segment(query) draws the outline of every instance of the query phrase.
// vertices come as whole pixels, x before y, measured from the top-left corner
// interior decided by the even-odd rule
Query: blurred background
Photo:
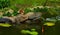
[[[24,13],[27,14],[27,13],[32,12],[32,13],[36,13],[36,17],[38,13],[41,13],[42,15],[40,17],[37,17],[38,19],[34,20],[35,19],[34,17],[35,17],[35,16],[30,16],[30,19],[32,17],[34,18],[33,20],[27,20],[28,22],[23,22],[20,25],[18,23],[15,22],[14,24],[10,23],[11,25],[15,25],[15,26],[11,26],[11,27],[4,27],[5,25],[1,25],[1,23],[0,24],[1,26],[0,26],[0,35],[59,35],[60,33],[59,32],[60,32],[60,0],[0,0],[0,22],[1,22],[1,18],[2,18],[4,17],[7,16],[7,17],[13,17],[19,15],[20,13],[19,12],[21,9],[24,10]],[[28,30],[30,32],[26,34],[21,33],[22,30]],[[31,29],[35,29],[35,31],[31,31]],[[33,33],[37,33],[37,34],[33,34],[31,32],[33,32]],[[3,19],[8,22],[7,20]],[[4,24],[5,22],[2,23],[2,24]],[[42,30],[44,31],[42,32]],[[16,18],[19,19],[19,18]],[[37,13],[38,12],[38,13]],[[9,24],[9,23],[8,24]],[[3,26],[3,27],[2,26]],[[26,32],[26,31],[25,31]]]

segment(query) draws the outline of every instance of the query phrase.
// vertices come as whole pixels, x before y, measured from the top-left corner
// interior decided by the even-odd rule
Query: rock
[[[6,18],[0,18],[0,23],[12,23],[12,21],[10,19]]]
[[[27,17],[30,19],[34,19],[35,20],[40,18],[42,14],[39,12],[35,12],[37,13],[33,13]]]
[[[33,23],[37,23],[41,21],[40,20],[41,15],[39,11],[39,13],[37,12],[38,13],[30,12],[28,14],[27,12],[28,18],[27,22],[26,20],[25,22],[29,24]]]
[[[35,20],[40,19],[40,18],[42,14],[39,12],[33,13],[35,12],[30,12],[26,14],[20,14],[16,16],[10,17],[5,17],[5,16],[2,18],[6,18],[12,21],[12,23],[19,24],[22,22],[24,22],[24,21],[27,23],[35,22]],[[31,18],[32,20],[33,21],[30,20]],[[26,20],[27,20],[28,21],[26,21]]]
[[[41,15],[41,13],[39,12],[35,13],[33,12],[29,12],[29,13],[22,15],[24,14],[21,14],[17,16],[16,17],[15,19],[18,24],[21,22],[25,22],[24,21],[27,23],[31,23],[31,19],[34,23],[34,20],[40,19]],[[27,21],[26,22],[26,20],[27,20]]]
[[[16,16],[16,18],[15,19],[16,23],[20,24],[20,22],[23,22],[29,18],[25,15],[19,14],[21,15]]]
[[[5,18],[10,19],[14,24],[15,21],[16,16],[15,18],[15,16],[11,17],[4,16],[3,18]]]
[[[26,23],[30,24],[33,23],[29,20],[27,20]]]

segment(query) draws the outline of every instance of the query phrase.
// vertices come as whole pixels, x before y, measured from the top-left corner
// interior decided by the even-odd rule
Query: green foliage
[[[0,16],[1,19],[3,17],[1,16]]]
[[[27,8],[23,11],[25,11],[25,14],[29,12],[33,12],[28,8]]]
[[[34,8],[34,12],[48,12],[48,8],[44,7],[45,8],[41,8],[37,7],[38,8]]]
[[[56,13],[57,11],[59,15],[60,13],[60,7],[56,7],[55,9]]]
[[[34,12],[40,12],[40,8],[38,7],[36,8],[34,8]]]
[[[19,13],[16,11],[15,11],[11,14],[14,16],[18,15]]]
[[[8,0],[0,0],[0,9],[10,6],[10,1]]]
[[[5,13],[4,12],[3,16],[8,16],[9,17],[13,15],[9,12]]]
[[[35,29],[31,29],[31,31],[27,30],[22,30],[21,33],[26,34],[34,35],[38,35],[38,32],[35,31]]]
[[[21,8],[24,7],[29,7],[42,5],[44,4],[46,0],[37,0],[39,1],[35,0],[13,0],[15,1],[11,0],[11,4],[14,5],[18,4],[17,7],[21,6]]]
[[[15,11],[18,11],[20,8],[15,7],[17,6],[12,5],[9,7]]]
[[[50,14],[54,16],[56,16],[60,14],[54,9],[56,8],[50,8],[49,11]]]

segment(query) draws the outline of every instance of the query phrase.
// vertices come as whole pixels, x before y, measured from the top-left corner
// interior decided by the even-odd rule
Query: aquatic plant
[[[38,35],[38,32],[35,31],[35,29],[31,29],[31,31],[27,30],[22,30],[21,33],[26,34],[34,35]]]
[[[4,27],[8,27],[13,26],[8,23],[0,23],[0,26]]]
[[[52,22],[47,22],[43,24],[49,26],[54,26],[56,24]]]

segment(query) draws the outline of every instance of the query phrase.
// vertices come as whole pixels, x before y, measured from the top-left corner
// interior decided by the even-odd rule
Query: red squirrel
[[[20,9],[19,12],[20,14],[24,14],[24,10],[22,9]]]

